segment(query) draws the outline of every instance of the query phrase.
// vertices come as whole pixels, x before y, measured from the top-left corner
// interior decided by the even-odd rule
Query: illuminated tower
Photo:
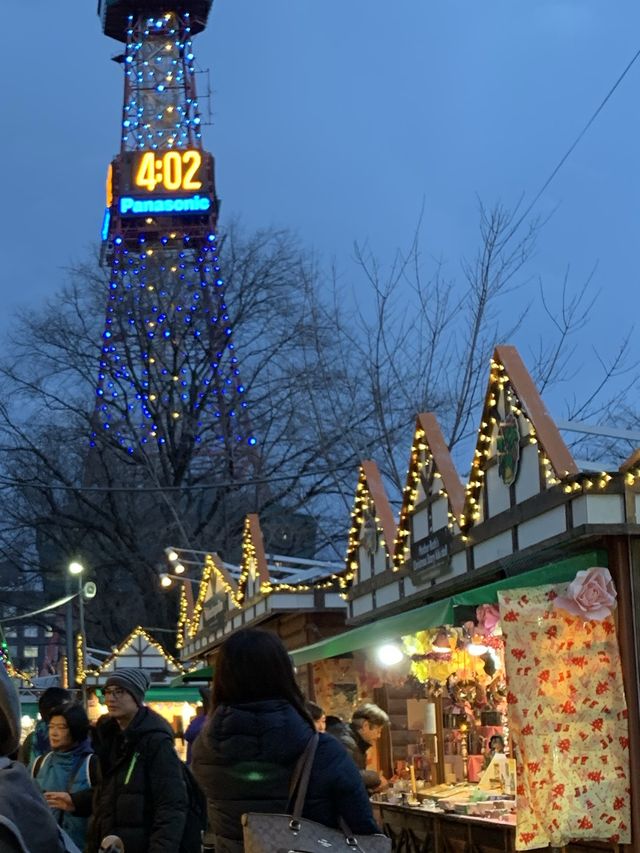
[[[100,0],[98,11],[105,34],[124,43],[124,53],[116,57],[125,72],[120,151],[109,166],[103,236],[103,258],[111,271],[97,393],[95,428],[90,443],[117,445],[132,456],[148,460],[152,446],[161,470],[173,472],[166,479],[180,480],[180,471],[193,460],[193,446],[203,446],[198,458],[210,457],[217,449],[233,456],[256,441],[248,432],[243,412],[245,406],[216,247],[218,203],[215,190],[213,157],[202,148],[192,37],[204,29],[213,0]]]

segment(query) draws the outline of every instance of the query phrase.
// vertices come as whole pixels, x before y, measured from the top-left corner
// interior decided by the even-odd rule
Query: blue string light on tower
[[[203,149],[192,38],[204,29],[213,0],[100,0],[98,11],[105,34],[124,44],[124,52],[113,58],[124,67],[124,92],[120,151],[108,168],[102,258],[111,271],[97,389],[97,416],[90,443],[114,442],[133,456],[146,453],[146,444],[174,454],[190,442],[222,445],[227,449],[256,444],[243,413],[246,407],[218,257],[216,230],[219,205],[215,189],[213,157]]]

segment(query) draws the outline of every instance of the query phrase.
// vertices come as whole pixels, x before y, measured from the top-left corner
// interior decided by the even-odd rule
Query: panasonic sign
[[[141,199],[123,195],[119,200],[119,211],[121,215],[171,214],[178,213],[196,213],[209,211],[211,207],[211,198],[196,195],[180,198]]]

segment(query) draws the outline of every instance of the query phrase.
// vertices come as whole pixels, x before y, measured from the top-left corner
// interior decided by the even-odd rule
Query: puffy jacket
[[[16,843],[12,829],[17,829],[30,853],[63,853],[64,847],[59,834],[58,827],[47,805],[23,764],[1,757],[0,762],[0,812],[4,822],[0,836],[3,845],[0,850],[23,850],[22,846]]]
[[[377,771],[366,768],[366,753],[371,745],[361,737],[357,729],[351,724],[341,723],[328,727],[327,732],[342,744],[360,772],[367,790],[373,790],[381,786],[381,778]]]
[[[289,786],[294,767],[314,731],[289,703],[278,699],[251,703],[219,706],[194,744],[192,769],[208,798],[209,816],[217,853],[237,850],[242,837],[241,816],[245,812],[287,813]],[[303,812],[303,816],[328,826],[337,827],[339,818],[343,818],[355,834],[370,834],[380,831],[373,818],[370,803],[358,771],[340,744],[328,735],[320,734]]]
[[[99,760],[101,780],[94,790],[92,819],[90,823],[86,853],[96,853],[104,836],[112,834],[122,837],[126,853],[177,853],[183,833],[187,806],[187,797],[179,758],[175,750],[172,729],[162,717],[143,705],[124,732],[113,718],[105,717],[97,722],[94,737],[94,748]]]
[[[191,764],[193,744],[207,721],[207,717],[204,715],[197,716],[190,722],[184,735],[184,739],[187,743],[186,764],[189,765]]]
[[[44,754],[40,762],[36,761],[32,770],[37,785],[42,792],[53,791],[66,791],[74,795],[91,789],[91,782],[89,763],[92,753],[88,740],[67,751],[54,751]],[[67,833],[80,849],[84,848],[87,826],[87,818],[79,816],[75,813],[56,809],[52,811],[55,820]]]

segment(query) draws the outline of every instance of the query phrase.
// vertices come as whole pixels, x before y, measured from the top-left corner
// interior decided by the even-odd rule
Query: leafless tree
[[[70,558],[82,555],[97,580],[100,593],[88,613],[91,638],[100,644],[119,641],[135,624],[172,625],[174,599],[158,594],[158,568],[166,545],[217,551],[227,560],[237,561],[244,514],[259,511],[269,551],[341,559],[358,461],[366,456],[378,459],[392,491],[400,494],[415,412],[435,411],[454,450],[474,433],[492,347],[517,334],[528,314],[524,298],[506,323],[502,306],[534,279],[529,266],[538,226],[518,227],[514,216],[500,207],[480,210],[480,249],[471,261],[462,261],[462,277],[446,277],[443,263],[427,264],[421,254],[418,228],[407,253],[398,253],[389,271],[364,247],[357,247],[352,282],[360,278],[355,308],[340,276],[327,274],[289,232],[265,230],[246,237],[232,226],[222,241],[221,260],[240,376],[248,406],[232,423],[229,413],[238,397],[219,408],[225,373],[203,388],[203,376],[222,345],[216,335],[194,336],[176,308],[180,293],[161,265],[154,269],[155,292],[149,297],[125,295],[111,328],[131,364],[125,376],[104,367],[103,334],[109,275],[93,260],[71,270],[67,287],[39,312],[21,315],[1,369],[0,446],[3,523],[0,529],[0,554],[27,572],[37,572],[53,592]],[[563,313],[558,316],[547,297],[540,299],[551,319],[549,334],[542,336],[533,370],[547,388],[568,366],[563,354],[574,345],[573,331],[587,321],[588,292],[572,296],[567,285]],[[155,349],[152,363],[145,340],[127,334],[130,319],[142,330],[159,290],[164,294],[164,321],[172,332]],[[163,444],[119,441],[118,435],[134,435],[138,416],[132,402],[146,394],[150,417],[166,440]],[[96,411],[96,380],[100,369],[117,393],[109,402],[118,428],[104,431]],[[587,405],[596,412],[610,384],[605,380]],[[607,379],[629,362],[624,346]],[[239,423],[241,437],[255,433],[257,446],[233,440]],[[176,394],[172,376],[186,377]]]

